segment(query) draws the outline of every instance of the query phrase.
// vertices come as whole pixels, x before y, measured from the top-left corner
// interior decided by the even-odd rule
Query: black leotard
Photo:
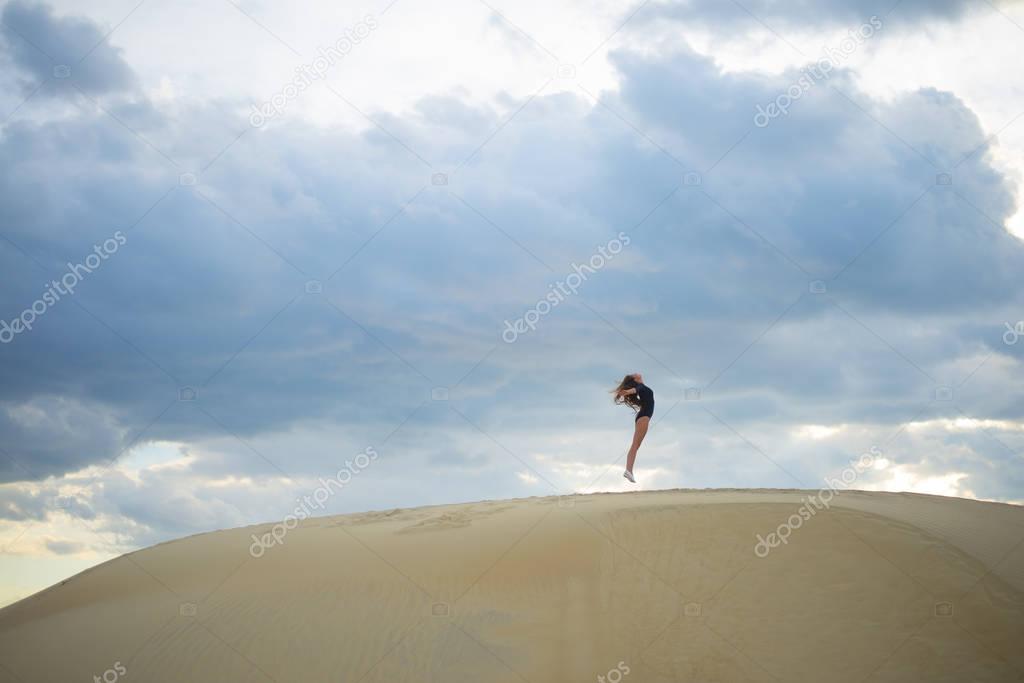
[[[637,396],[640,402],[641,406],[636,416],[635,421],[642,417],[652,418],[655,404],[654,395],[654,391],[644,384],[637,384],[636,387]]]

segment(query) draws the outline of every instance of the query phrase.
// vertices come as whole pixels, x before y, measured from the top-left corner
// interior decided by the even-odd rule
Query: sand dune
[[[806,492],[725,490],[611,494],[477,503],[311,519],[286,532],[278,544],[253,547],[253,539],[273,530],[270,524],[199,535],[135,552],[95,568],[0,611],[0,681],[11,681],[306,681],[643,682],[696,681],[1022,681],[1024,671],[1024,507],[909,494],[845,492],[807,519],[798,517]],[[754,546],[782,524],[790,529],[786,544]]]

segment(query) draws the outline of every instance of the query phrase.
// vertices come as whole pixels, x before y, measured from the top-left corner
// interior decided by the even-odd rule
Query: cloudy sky
[[[818,487],[872,447],[883,455],[852,486],[1024,502],[1024,242],[1024,83],[1015,67],[1024,39],[1024,5],[998,0],[619,1],[454,0],[278,3],[267,0],[13,0],[0,10],[0,605],[125,551],[193,533],[283,518],[340,469],[359,470],[315,514],[624,488],[620,472],[633,417],[606,393],[627,372],[642,371],[657,395],[658,411],[636,467],[641,487]],[[352,464],[368,448],[378,457]]]

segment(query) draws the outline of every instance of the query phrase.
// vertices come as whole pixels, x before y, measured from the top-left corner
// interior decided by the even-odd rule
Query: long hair
[[[639,411],[641,405],[637,394],[621,395],[619,392],[626,389],[635,388],[638,384],[631,373],[625,376],[618,386],[610,392],[614,395],[614,403],[618,405],[626,405],[632,408],[634,412]]]

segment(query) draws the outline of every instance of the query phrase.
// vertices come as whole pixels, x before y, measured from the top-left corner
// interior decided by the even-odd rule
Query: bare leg
[[[632,472],[633,466],[636,458],[637,452],[648,430],[650,419],[649,417],[642,417],[635,421],[635,429],[632,444],[627,457],[626,470]]]

